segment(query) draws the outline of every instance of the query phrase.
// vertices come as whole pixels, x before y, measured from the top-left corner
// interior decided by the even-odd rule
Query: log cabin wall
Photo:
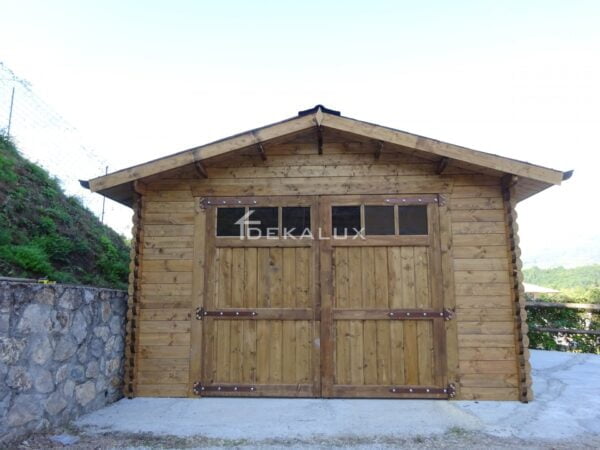
[[[143,180],[145,187],[140,215],[142,245],[139,251],[139,314],[137,327],[134,383],[136,396],[190,396],[190,336],[195,325],[192,312],[199,299],[201,287],[194,286],[193,268],[198,252],[198,240],[202,239],[204,223],[198,219],[197,202],[203,196],[339,195],[350,194],[441,193],[447,201],[440,209],[445,306],[456,309],[456,318],[447,323],[448,380],[457,384],[457,399],[517,400],[519,396],[519,375],[516,356],[514,306],[511,296],[507,218],[504,209],[500,178],[475,172],[451,163],[442,167],[438,157],[431,156],[426,159],[405,148],[381,144],[358,137],[325,130],[321,155],[317,149],[317,140],[314,132],[265,144],[263,156],[255,147],[205,161],[202,168],[190,166]],[[202,334],[197,328],[194,340]]]
[[[459,399],[498,400],[517,400],[519,383],[515,345],[515,325],[513,304],[511,294],[509,256],[507,246],[508,240],[500,181],[496,179],[493,184],[484,184],[455,185],[451,196],[450,211],[453,246],[452,250],[458,335],[458,372],[460,387]]]

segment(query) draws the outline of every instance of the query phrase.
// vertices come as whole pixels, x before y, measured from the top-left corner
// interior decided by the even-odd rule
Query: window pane
[[[253,237],[262,236],[260,237],[277,236],[278,234],[278,207],[256,207],[249,210],[251,213],[249,217],[249,222],[260,222],[258,223],[252,223],[248,225],[248,234]]]
[[[217,208],[217,236],[238,236],[242,235],[240,225],[235,223],[237,221],[245,214],[245,208]]]
[[[282,223],[283,232],[285,235],[286,231],[293,236],[301,236],[305,230],[310,231],[310,207],[282,207]]]
[[[427,210],[427,206],[417,205],[413,206],[402,206],[398,208],[399,216],[399,226],[401,235],[424,235],[428,234]]]
[[[342,236],[345,235],[354,236],[356,233],[355,229],[360,231],[361,227],[360,214],[360,206],[334,206],[332,209],[332,231],[334,235]]]
[[[365,206],[365,233],[368,235],[391,235],[395,234],[394,217],[394,206]]]

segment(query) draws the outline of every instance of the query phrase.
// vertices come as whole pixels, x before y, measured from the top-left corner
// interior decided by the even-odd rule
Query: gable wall
[[[209,179],[202,179],[192,166],[144,181],[145,191],[141,217],[143,240],[140,271],[139,337],[136,357],[135,396],[184,396],[189,394],[190,312],[192,308],[192,269],[194,225],[194,196],[361,194],[412,193],[446,193],[448,199],[450,248],[447,255],[448,267],[452,274],[445,282],[448,296],[455,290],[457,319],[449,322],[450,334],[457,333],[458,351],[449,347],[450,377],[459,382],[459,399],[518,399],[514,328],[508,263],[506,227],[499,178],[475,173],[450,166],[441,177],[436,174],[437,162],[419,158],[395,148],[384,148],[379,160],[373,157],[377,146],[371,142],[350,139],[332,134],[326,135],[322,155],[317,154],[314,134],[293,142],[265,145],[267,160],[263,162],[256,148],[243,151],[234,157],[221,157],[204,163]]]

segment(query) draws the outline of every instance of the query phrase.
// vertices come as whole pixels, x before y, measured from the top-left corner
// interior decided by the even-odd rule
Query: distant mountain
[[[558,267],[549,269],[542,269],[535,267],[523,270],[525,281],[534,284],[557,289],[591,288],[600,286],[600,264],[571,268]]]
[[[600,264],[600,234],[593,236],[573,236],[570,242],[566,244],[562,243],[548,243],[548,246],[544,248],[531,248],[522,244],[523,253],[521,257],[524,267],[538,267],[542,268],[561,267],[571,268],[588,265],[596,264]]]

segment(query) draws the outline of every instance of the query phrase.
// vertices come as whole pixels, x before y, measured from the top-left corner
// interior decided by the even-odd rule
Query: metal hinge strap
[[[196,395],[200,395],[207,392],[255,392],[257,388],[253,385],[204,385],[200,382],[195,382],[193,386],[193,393]]]
[[[429,387],[405,387],[407,386],[391,387],[388,391],[395,394],[446,394],[450,398],[454,398],[456,394],[456,390],[455,385],[451,383],[447,387],[443,388]]]
[[[389,312],[387,316],[391,319],[400,320],[409,320],[432,319],[437,319],[442,318],[445,320],[450,320],[454,318],[454,314],[453,310],[449,309],[445,309],[441,311],[429,310],[407,309],[397,309]]]
[[[197,320],[201,320],[205,317],[217,317],[228,318],[252,318],[258,316],[258,312],[254,311],[244,310],[212,310],[210,311],[203,308],[205,307],[201,307],[196,309],[196,313],[195,315]]]
[[[201,207],[205,208],[209,207],[226,206],[257,206],[260,200],[260,197],[205,197],[201,198],[199,202]]]
[[[437,195],[427,194],[411,196],[398,196],[385,198],[384,202],[390,204],[407,205],[413,205],[433,203],[438,203],[439,200]]]

